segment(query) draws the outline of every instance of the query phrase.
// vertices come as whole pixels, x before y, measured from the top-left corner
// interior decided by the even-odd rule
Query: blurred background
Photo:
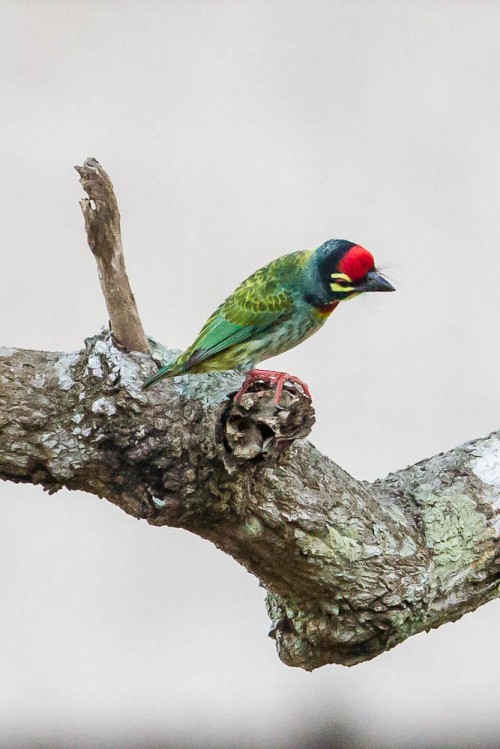
[[[245,276],[281,253],[316,246],[331,237],[345,237],[367,246],[398,289],[396,294],[362,299],[341,307],[318,335],[272,363],[303,378],[312,389],[317,415],[313,442],[357,478],[371,479],[499,428],[500,124],[500,4],[489,0],[307,0],[24,1],[0,0],[1,119],[1,244],[0,345],[74,351],[106,322],[106,313],[78,204],[82,193],[73,165],[95,155],[112,177],[120,204],[128,272],[147,332],[168,345],[185,348],[213,309]],[[38,487],[0,484],[0,747],[299,747],[352,748],[500,747],[500,602],[494,602],[454,624],[416,637],[373,661],[350,669],[330,665],[310,674],[285,667],[276,657],[258,581],[205,541],[181,531],[149,527],[90,495],[64,492],[48,497]]]

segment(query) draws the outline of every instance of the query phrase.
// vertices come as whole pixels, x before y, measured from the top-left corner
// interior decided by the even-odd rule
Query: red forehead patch
[[[374,268],[374,259],[371,253],[360,245],[354,245],[343,257],[338,266],[339,271],[348,275],[351,280],[356,282],[362,279],[368,272]]]

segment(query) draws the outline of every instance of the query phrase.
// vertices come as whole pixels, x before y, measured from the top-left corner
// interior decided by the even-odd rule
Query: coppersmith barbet
[[[217,370],[238,369],[248,375],[236,398],[240,398],[253,381],[268,381],[276,385],[275,400],[279,402],[284,382],[299,382],[307,397],[311,397],[307,385],[295,377],[285,373],[253,369],[257,363],[291,349],[313,334],[322,326],[339,303],[365,292],[393,291],[394,287],[376,270],[373,256],[368,250],[350,241],[333,238],[314,250],[296,251],[278,258],[249,276],[219,307],[208,320],[192,345],[172,363],[162,368],[144,383],[145,388],[162,379],[188,373],[202,373]]]

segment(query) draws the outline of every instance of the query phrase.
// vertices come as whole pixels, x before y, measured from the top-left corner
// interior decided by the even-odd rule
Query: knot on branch
[[[268,591],[266,607],[273,626],[267,635],[275,641],[279,657],[286,665],[303,668],[310,671],[331,663],[352,666],[371,659],[398,642],[398,628],[390,612],[383,611],[353,610],[346,601],[332,600],[336,592],[331,590],[325,599],[302,600],[299,604],[289,598],[285,599]],[[403,622],[405,612],[401,609],[398,619],[400,627]]]
[[[295,385],[288,385],[283,389],[279,405],[275,401],[275,394],[273,389],[259,385],[259,390],[246,392],[238,403],[232,400],[222,417],[225,453],[224,460],[228,468],[239,466],[248,461],[254,462],[279,458],[295,440],[305,438],[310,432],[315,422],[315,413],[311,402]]]

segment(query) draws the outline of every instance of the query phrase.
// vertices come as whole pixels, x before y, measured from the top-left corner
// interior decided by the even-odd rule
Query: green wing
[[[294,304],[293,289],[296,285],[298,274],[302,273],[304,265],[311,253],[307,251],[301,251],[278,258],[246,279],[220,306],[207,321],[194,342],[174,363],[161,369],[145,382],[146,387],[163,378],[187,372],[235,345],[258,337],[264,332],[281,323],[294,312]]]
[[[253,338],[271,328],[290,315],[293,310],[293,298],[290,292],[284,289],[273,274],[270,275],[271,267],[267,266],[254,274],[241,284],[236,290],[216,311],[209,319],[192,345],[182,356],[184,371],[196,366],[237,344]]]
[[[291,316],[294,310],[294,292],[300,285],[305,266],[311,254],[311,251],[299,251],[278,258],[256,272],[244,281],[225,301],[208,320],[195,341],[176,363],[182,364],[186,371],[239,343],[253,339]]]

